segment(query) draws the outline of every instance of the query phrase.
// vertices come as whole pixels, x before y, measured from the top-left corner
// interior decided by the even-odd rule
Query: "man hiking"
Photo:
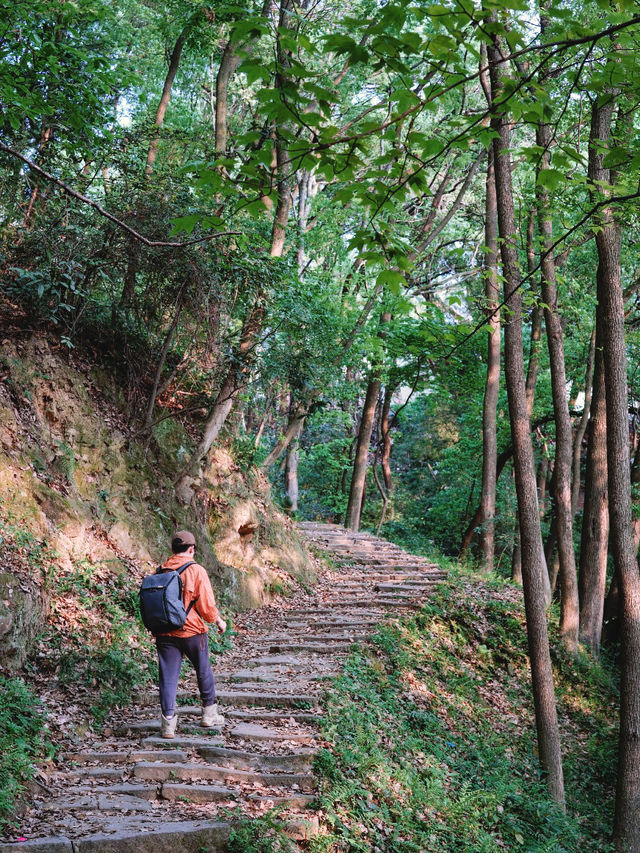
[[[185,654],[195,669],[202,704],[201,727],[219,727],[224,725],[225,719],[218,711],[215,695],[215,683],[209,657],[208,629],[205,621],[216,625],[221,634],[226,630],[226,625],[217,608],[212,587],[206,570],[194,560],[196,545],[195,538],[191,532],[182,530],[175,533],[171,542],[172,554],[158,571],[179,571],[182,566],[189,563],[180,576],[182,583],[182,600],[188,615],[182,628],[164,633],[154,633],[158,655],[161,714],[161,737],[170,739],[174,738],[177,726],[176,697],[182,660]]]

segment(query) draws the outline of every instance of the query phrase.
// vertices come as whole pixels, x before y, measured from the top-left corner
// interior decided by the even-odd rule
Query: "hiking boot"
[[[173,739],[175,736],[178,718],[177,713],[168,718],[161,714],[161,738]]]
[[[203,707],[200,725],[203,727],[222,727],[225,723],[225,719],[222,715],[218,713],[218,708],[217,703],[209,706]]]

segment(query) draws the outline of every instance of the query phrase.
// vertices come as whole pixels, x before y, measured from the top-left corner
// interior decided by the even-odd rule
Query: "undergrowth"
[[[30,688],[19,678],[8,678],[0,675],[0,833],[12,825],[16,804],[20,802],[21,796],[29,780],[34,774],[36,761],[53,757],[54,748],[47,736],[46,719],[44,709]]]
[[[432,600],[411,619],[381,628],[369,646],[355,650],[329,693],[322,731],[330,745],[317,756],[316,769],[321,778],[321,809],[329,834],[313,842],[314,851],[378,853],[486,853],[503,850],[558,853],[608,852],[615,759],[615,684],[605,668],[584,657],[568,660],[557,654],[555,662],[569,809],[566,815],[549,799],[538,768],[523,613],[518,590],[500,582],[482,584],[459,577],[441,586]]]
[[[231,829],[228,843],[225,849],[228,853],[294,853],[299,849],[286,834],[281,815],[282,808],[277,807],[260,817],[238,819],[233,810],[228,810],[223,814],[231,823]]]
[[[71,571],[61,572],[50,580],[51,608],[49,623],[40,641],[47,649],[46,661],[56,671],[59,684],[68,689],[83,689],[87,691],[88,703],[94,726],[101,727],[112,708],[130,705],[136,688],[149,682],[154,675],[155,655],[150,638],[140,620],[138,608],[137,581],[119,566],[105,562],[91,563],[83,559],[74,564]]]

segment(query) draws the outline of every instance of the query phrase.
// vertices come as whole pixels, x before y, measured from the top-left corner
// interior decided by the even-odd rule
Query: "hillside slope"
[[[19,334],[0,343],[0,514],[5,526],[0,583],[0,666],[11,668],[22,666],[47,617],[59,621],[61,630],[72,630],[77,613],[72,600],[93,584],[137,590],[138,580],[164,557],[172,530],[187,526],[198,535],[200,560],[209,568],[216,591],[223,603],[233,608],[256,607],[295,578],[311,581],[314,568],[290,521],[271,502],[267,481],[254,470],[244,474],[226,449],[217,449],[190,506],[184,507],[174,498],[173,481],[191,446],[183,427],[171,418],[160,422],[146,448],[146,436],[135,434],[122,415],[122,395],[107,372],[81,359],[44,333]]]

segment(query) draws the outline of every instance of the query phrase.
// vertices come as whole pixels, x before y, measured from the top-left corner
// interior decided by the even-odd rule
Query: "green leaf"
[[[244,73],[250,85],[258,80],[268,82],[271,80],[271,71],[263,63],[252,60],[243,62],[238,69],[238,73]]]
[[[386,286],[390,293],[396,296],[400,295],[403,287],[408,287],[407,282],[404,276],[399,272],[392,270],[383,270],[377,275],[376,284]]]
[[[185,233],[189,235],[193,232],[194,228],[200,223],[203,218],[201,214],[192,214],[172,220],[172,229],[169,236],[174,236],[180,233]]]
[[[555,190],[561,183],[566,181],[566,175],[562,172],[552,168],[540,170],[537,177],[537,184],[551,191]]]
[[[626,163],[630,160],[631,156],[628,150],[622,147],[614,147],[608,152],[604,158],[603,163],[603,168],[614,168]]]

